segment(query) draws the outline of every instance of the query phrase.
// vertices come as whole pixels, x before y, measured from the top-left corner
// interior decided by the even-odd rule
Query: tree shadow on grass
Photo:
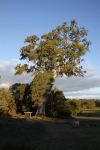
[[[11,118],[10,116],[5,116],[1,118],[0,119],[0,150],[10,150],[8,149],[13,150],[11,149],[15,150],[19,150],[21,149],[26,150],[26,149],[28,150],[35,149],[41,140],[43,135],[44,135],[45,131],[45,129],[41,122],[28,120],[15,118]]]
[[[43,120],[27,120],[23,119],[13,118],[6,116],[2,118],[0,118],[0,150],[47,150],[61,150],[61,149],[65,150],[69,149],[70,150],[85,150],[100,150],[100,126],[94,128],[90,126],[91,127],[86,128],[83,125],[83,123],[90,123],[90,120],[82,120],[80,119],[81,126],[78,128],[77,129],[72,127],[70,123],[69,125],[68,122],[71,120],[63,121],[62,122],[55,120],[57,121],[52,122]],[[100,123],[98,120],[96,120],[98,124]]]

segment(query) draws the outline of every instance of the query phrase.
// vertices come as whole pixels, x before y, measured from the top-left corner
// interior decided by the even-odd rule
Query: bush
[[[50,117],[65,118],[69,118],[71,115],[71,107],[69,103],[67,103],[67,102],[63,93],[63,92],[56,88],[57,89],[53,89],[51,94],[48,99],[46,106],[46,115]]]
[[[16,113],[16,109],[13,97],[9,90],[1,89],[0,92],[0,111],[2,115],[2,113],[6,114],[4,113],[12,115],[15,113]]]
[[[70,106],[70,111],[72,116],[77,116],[77,114],[81,112],[81,101],[79,100],[71,100],[68,102]]]

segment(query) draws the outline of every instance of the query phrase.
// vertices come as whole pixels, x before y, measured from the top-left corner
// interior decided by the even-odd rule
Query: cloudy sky
[[[34,34],[41,35],[52,30],[56,26],[61,24],[66,21],[69,22],[73,19],[77,20],[80,26],[85,26],[88,30],[88,38],[92,43],[90,47],[90,50],[85,57],[84,68],[88,71],[84,78],[74,77],[68,78],[64,77],[60,79],[59,77],[56,81],[54,85],[63,90],[66,97],[75,98],[100,98],[100,58],[99,60],[100,54],[100,41],[99,43],[100,37],[100,1],[98,0],[41,0],[8,0],[10,1],[4,0],[0,0],[0,74],[2,77],[0,80],[0,87],[7,87],[12,84],[16,82],[26,83],[32,81],[32,75],[27,75],[15,76],[14,73],[15,72],[14,68],[19,61],[20,49],[24,44],[24,40],[26,37]]]

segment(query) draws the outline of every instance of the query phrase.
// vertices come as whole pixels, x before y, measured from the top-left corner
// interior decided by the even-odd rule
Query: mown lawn
[[[73,128],[69,120],[59,121],[49,121],[43,120],[45,121],[39,120],[22,120],[16,119],[1,119],[0,122],[0,150],[47,150],[100,150],[100,120],[90,120],[80,119],[80,127],[78,128]],[[91,122],[97,124],[97,126],[91,126]]]

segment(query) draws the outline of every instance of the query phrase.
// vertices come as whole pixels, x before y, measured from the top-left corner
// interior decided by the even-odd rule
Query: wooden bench
[[[25,116],[27,119],[31,119],[32,115],[32,112],[24,112]]]

